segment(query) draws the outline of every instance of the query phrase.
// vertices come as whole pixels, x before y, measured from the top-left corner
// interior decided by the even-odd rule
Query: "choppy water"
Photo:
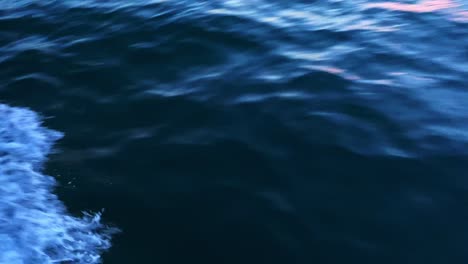
[[[68,215],[63,206],[50,191],[56,182],[49,176],[43,175],[38,171],[41,167],[46,155],[49,151],[51,142],[60,137],[59,133],[41,128],[36,114],[28,110],[8,107],[0,104],[0,114],[2,118],[0,122],[0,193],[1,197],[0,206],[0,263],[11,264],[34,263],[93,263],[100,260],[99,252],[110,247],[108,233],[99,222],[100,214],[94,216],[87,214],[82,220]],[[102,229],[102,234],[95,232]]]
[[[468,3],[463,0],[392,1],[266,1],[262,0],[166,1],[92,1],[4,0],[0,2],[0,188],[0,263],[201,263],[464,263],[468,262],[468,22]]]

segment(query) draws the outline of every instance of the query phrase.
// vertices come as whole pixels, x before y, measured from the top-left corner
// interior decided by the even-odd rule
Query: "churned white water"
[[[0,264],[87,263],[101,263],[100,253],[110,247],[110,231],[100,223],[100,214],[92,215],[86,214],[82,217],[75,217],[67,213],[66,208],[53,192],[55,181],[53,177],[42,174],[41,169],[54,142],[61,137],[61,133],[42,127],[41,120],[37,114],[30,110],[0,104]]]

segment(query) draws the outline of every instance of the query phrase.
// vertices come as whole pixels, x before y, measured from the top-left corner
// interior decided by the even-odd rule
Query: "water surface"
[[[173,0],[163,1],[67,1],[3,0],[0,12],[0,199],[0,263],[248,263],[466,263],[468,259],[468,205],[467,181],[468,169],[468,3],[463,0],[391,1],[302,1],[226,0],[204,1]]]

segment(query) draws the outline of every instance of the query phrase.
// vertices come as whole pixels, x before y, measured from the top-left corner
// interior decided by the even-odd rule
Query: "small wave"
[[[111,246],[110,237],[114,230],[107,228],[100,223],[100,214],[93,215],[86,213],[80,218],[69,215],[61,201],[51,192],[55,184],[55,179],[40,172],[47,155],[51,149],[52,143],[61,137],[60,133],[42,127],[40,119],[33,111],[0,104],[0,264],[23,264],[34,263],[38,264],[55,263],[100,263],[101,259],[100,254]]]

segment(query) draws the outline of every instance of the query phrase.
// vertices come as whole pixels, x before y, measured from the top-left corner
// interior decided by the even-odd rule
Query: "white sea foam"
[[[57,263],[101,263],[100,253],[110,247],[110,231],[100,223],[100,214],[93,215],[87,214],[80,218],[69,215],[62,203],[52,192],[55,182],[53,177],[42,174],[41,168],[54,142],[61,137],[60,133],[42,127],[40,118],[32,111],[0,104],[0,264],[34,264]]]

